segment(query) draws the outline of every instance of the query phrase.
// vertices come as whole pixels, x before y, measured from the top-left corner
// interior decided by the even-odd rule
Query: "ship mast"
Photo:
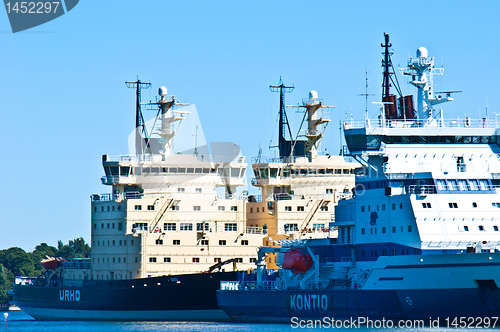
[[[139,79],[135,82],[125,82],[128,88],[136,88],[136,122],[135,139],[136,155],[140,155],[144,153],[148,146],[147,139],[148,135],[141,109],[141,89],[148,89],[151,87],[151,83],[147,82],[141,82]]]
[[[289,147],[294,145],[293,142],[293,138],[290,127],[288,121],[285,109],[285,94],[293,91],[295,86],[285,86],[280,76],[279,85],[275,86],[271,85],[269,87],[272,92],[280,92],[280,102],[279,125],[278,146],[279,150],[279,154],[280,158],[285,158],[290,156],[291,152]],[[285,138],[285,132],[287,126],[289,134],[292,141],[291,144]]]

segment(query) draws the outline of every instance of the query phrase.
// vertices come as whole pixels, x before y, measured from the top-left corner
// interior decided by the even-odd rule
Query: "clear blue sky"
[[[499,1],[215,1],[119,0],[112,1],[82,0],[73,10],[56,20],[24,32],[11,34],[6,12],[0,9],[0,105],[2,117],[1,137],[0,249],[17,245],[29,251],[42,241],[56,246],[58,240],[66,241],[82,236],[90,242],[90,194],[110,192],[100,181],[102,175],[101,154],[127,154],[127,138],[134,125],[134,91],[126,88],[124,81],[139,78],[153,83],[154,88],[143,93],[143,100],[153,99],[159,86],[164,85],[180,100],[196,105],[207,141],[230,141],[240,144],[248,160],[257,155],[260,144],[265,155],[271,155],[268,148],[276,123],[278,96],[269,92],[268,85],[277,83],[281,75],[286,84],[295,84],[296,90],[287,96],[287,103],[297,104],[314,88],[326,104],[336,106],[324,146],[332,152],[339,149],[338,122],[345,111],[361,118],[365,107],[364,98],[357,95],[365,92],[365,71],[369,71],[371,100],[379,102],[381,89],[381,46],[384,31],[389,33],[394,47],[393,64],[403,66],[419,46],[426,46],[438,66],[445,66],[445,75],[437,81],[437,89],[464,91],[443,107],[447,118],[468,115],[475,118],[484,113],[487,97],[490,114],[500,113],[500,56]],[[371,114],[375,115],[377,106],[369,105]],[[406,85],[406,93],[413,93],[414,89]],[[299,114],[293,124],[297,128]]]

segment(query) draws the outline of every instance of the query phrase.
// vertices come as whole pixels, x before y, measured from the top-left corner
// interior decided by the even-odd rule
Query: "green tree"
[[[8,303],[11,296],[6,292],[12,288],[12,284],[14,280],[14,275],[6,268],[1,264],[0,265],[0,303]]]
[[[0,261],[0,263],[9,270],[16,276],[33,276],[35,272],[34,263],[32,258],[32,254],[26,252],[22,249],[18,247],[14,247],[4,250],[4,256],[3,261]]]

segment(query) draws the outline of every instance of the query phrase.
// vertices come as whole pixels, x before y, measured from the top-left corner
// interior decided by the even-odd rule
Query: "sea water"
[[[0,321],[0,332],[7,330],[9,332],[60,332],[64,331],[77,332],[158,332],[166,331],[185,332],[227,331],[230,332],[271,332],[294,331],[349,331],[353,332],[358,331],[362,332],[375,331],[413,332],[415,331],[436,332],[440,331],[447,332],[463,330],[459,328],[444,328],[440,327],[432,328],[427,327],[423,328],[380,328],[378,329],[358,326],[346,328],[327,327],[323,326],[309,327],[304,323],[302,328],[293,324],[266,324],[244,323],[218,322],[107,322],[77,321],[73,322],[61,321],[36,321],[30,316],[22,312],[15,311],[9,313],[7,324]],[[469,331],[493,331],[494,329],[479,328],[477,329],[466,329]]]

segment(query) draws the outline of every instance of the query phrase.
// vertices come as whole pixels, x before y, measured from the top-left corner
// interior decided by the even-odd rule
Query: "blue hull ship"
[[[260,248],[256,282],[223,282],[218,293],[218,305],[233,319],[247,321],[290,322],[293,317],[316,319],[327,317],[342,319],[358,318],[403,320],[408,319],[441,319],[440,323],[462,317],[471,320],[500,316],[500,255],[498,251],[500,240],[498,212],[500,208],[499,180],[500,172],[498,123],[487,118],[475,120],[468,117],[445,119],[442,111],[435,106],[453,100],[451,91],[434,92],[432,77],[443,74],[444,69],[434,67],[434,60],[423,47],[417,49],[417,59],[409,59],[407,67],[400,70],[417,89],[416,104],[412,96],[397,96],[390,93],[389,87],[397,83],[391,60],[389,37],[385,35],[383,98],[380,113],[371,119],[367,114],[363,121],[346,120],[343,127],[349,155],[360,163],[352,199],[340,200],[335,209],[335,221],[330,224],[338,229],[338,238],[282,241],[282,249],[276,250],[277,261],[285,259],[282,268],[274,273],[275,280],[269,280],[262,262],[271,248]],[[303,256],[310,256],[312,262],[307,271],[296,271],[290,268],[285,253],[290,250],[300,250]]]

